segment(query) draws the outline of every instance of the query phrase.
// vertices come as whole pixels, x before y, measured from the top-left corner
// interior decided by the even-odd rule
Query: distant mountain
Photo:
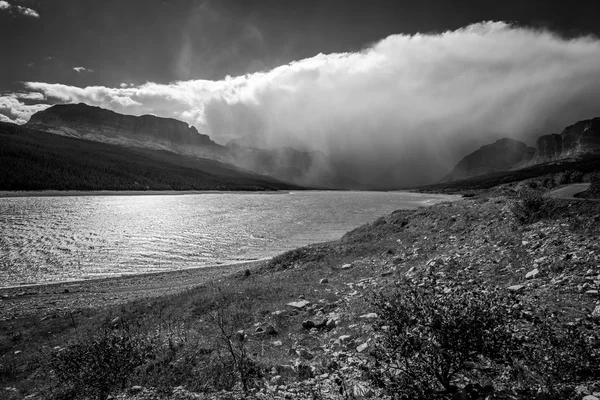
[[[119,114],[109,110],[80,103],[76,104],[55,105],[45,110],[35,113],[26,124],[27,127],[66,136],[130,147],[138,147],[159,150],[167,150],[180,154],[189,155],[229,162],[233,161],[227,149],[211,140],[209,136],[199,133],[196,129],[181,121],[149,115],[135,116]]]
[[[22,126],[6,123],[0,123],[0,190],[237,190],[251,190],[255,191],[301,189],[300,187],[214,160],[177,154],[169,151],[130,147],[60,136]],[[174,140],[188,140],[183,137]]]
[[[299,185],[324,188],[358,189],[364,186],[345,175],[332,165],[327,156],[323,152],[299,150],[291,147],[281,147],[269,148],[265,142],[258,137],[246,136],[230,141],[225,147],[216,143],[208,136],[199,133],[196,129],[181,121],[148,115],[138,116],[122,115],[109,110],[81,104],[56,105],[34,114],[26,125],[27,127],[65,136],[127,147],[169,151],[177,154],[221,161],[256,173]]]
[[[566,128],[559,134],[553,134],[541,136],[536,143],[536,153],[532,163],[536,164],[564,159],[577,156],[591,152],[600,151],[600,117],[592,119],[580,121]]]
[[[455,167],[452,172],[442,179],[442,182],[446,182],[465,179],[491,173],[510,170],[531,160],[537,150],[527,146],[522,142],[507,138],[498,140],[492,144],[483,146],[479,149],[463,158]]]

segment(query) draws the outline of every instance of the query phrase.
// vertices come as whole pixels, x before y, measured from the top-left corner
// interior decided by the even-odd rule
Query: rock
[[[138,385],[134,386],[131,386],[133,387],[129,388],[128,392],[130,395],[134,395],[139,393],[143,391],[143,387],[141,386],[137,386]]]
[[[600,305],[598,306],[596,306],[591,315],[593,319],[600,319]]]
[[[246,335],[244,331],[242,330],[236,332],[236,337],[238,341],[242,342],[246,339]]]
[[[296,309],[301,309],[309,305],[310,303],[309,301],[303,300],[299,300],[301,301],[291,302],[287,304],[287,305]]]
[[[302,322],[302,327],[305,329],[310,330],[310,329],[315,327],[315,323],[311,320],[306,320]]]
[[[350,342],[352,340],[352,336],[350,335],[343,335],[339,337],[338,340],[342,343]]]
[[[393,271],[384,271],[386,272],[382,272],[380,275],[381,277],[385,277],[389,276],[393,274]]]
[[[526,286],[524,285],[513,285],[508,287],[508,290],[512,292],[519,292]]]
[[[367,349],[368,348],[368,344],[366,343],[364,343],[356,347],[356,351],[360,353]]]
[[[277,335],[278,333],[278,332],[274,326],[270,324],[268,324],[265,328],[265,330],[266,334],[271,335]]]
[[[530,271],[526,274],[526,279],[532,279],[536,278],[539,274],[539,270],[536,268]]]
[[[271,344],[275,347],[280,347],[284,344],[282,342],[278,340],[278,341],[271,342],[273,343]]]
[[[584,293],[591,296],[598,296],[599,292],[598,290],[589,290]]]
[[[340,268],[343,270],[347,270],[352,268],[353,266],[352,264],[348,263],[346,264],[345,264]]]
[[[278,316],[286,313],[286,311],[282,310],[279,310],[272,312],[271,315],[276,316]]]
[[[14,355],[18,355],[22,353],[22,351],[20,350],[16,350],[15,352],[14,350]]]
[[[337,324],[335,320],[333,319],[328,319],[326,324],[325,327],[327,330],[331,330],[335,328]]]
[[[298,352],[299,356],[304,359],[306,360],[310,360],[314,358],[314,356],[312,353],[305,349],[300,349]]]
[[[329,283],[329,280],[326,278],[322,278],[324,279],[321,279],[319,283],[321,284],[325,284]]]
[[[264,333],[265,331],[265,329],[259,326],[259,328],[258,326],[255,330],[255,333]]]
[[[600,400],[599,398],[593,395],[588,395],[584,397],[583,396],[582,400]]]
[[[282,384],[283,383],[283,379],[281,375],[277,375],[277,376],[272,377],[270,381],[271,385],[278,386]]]
[[[365,319],[374,319],[378,318],[378,315],[375,313],[369,313],[361,316],[358,318]]]

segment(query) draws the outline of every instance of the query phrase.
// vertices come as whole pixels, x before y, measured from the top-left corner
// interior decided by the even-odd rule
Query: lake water
[[[95,278],[127,274],[173,270],[266,258],[303,245],[338,239],[348,231],[398,209],[411,209],[447,200],[449,196],[394,192],[297,192],[277,194],[234,194],[224,193],[185,195],[148,195],[37,197],[0,198],[0,286],[9,286]]]

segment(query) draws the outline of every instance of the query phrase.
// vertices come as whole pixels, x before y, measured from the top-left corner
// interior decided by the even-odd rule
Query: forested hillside
[[[8,123],[0,123],[0,190],[275,190],[297,188],[299,187],[212,160],[184,156],[168,152],[124,147],[61,136],[39,131]]]

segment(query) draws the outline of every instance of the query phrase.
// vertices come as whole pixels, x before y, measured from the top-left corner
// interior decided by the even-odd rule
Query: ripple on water
[[[173,270],[219,264],[235,260],[262,259],[302,245],[337,239],[347,231],[400,208],[415,208],[422,205],[445,200],[445,197],[403,193],[351,192],[296,192],[292,195],[273,196],[261,194],[224,194],[137,196],[27,197],[0,199],[0,286],[93,278],[136,273]]]

